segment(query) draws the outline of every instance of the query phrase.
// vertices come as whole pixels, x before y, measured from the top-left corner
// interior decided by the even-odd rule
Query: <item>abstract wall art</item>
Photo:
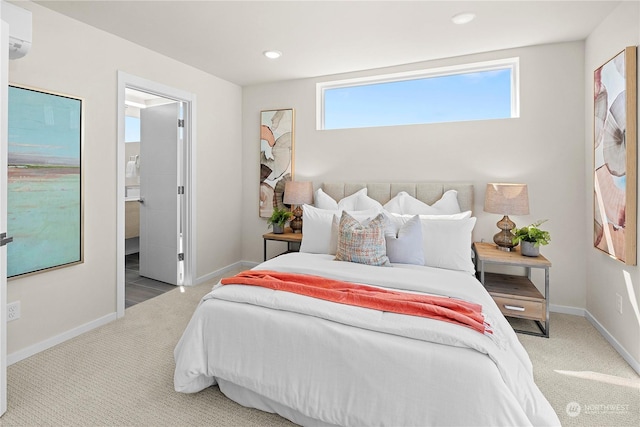
[[[82,100],[71,96],[56,94],[34,89],[10,85],[8,96],[8,162],[7,233],[15,239],[7,248],[7,275],[11,278],[83,262],[82,143]]]
[[[636,265],[637,146],[637,47],[628,47],[594,71],[594,246],[614,258],[629,265]]]
[[[260,179],[259,202],[259,217],[266,218],[271,216],[274,207],[284,208],[283,199],[284,189],[286,181],[293,180],[294,170],[294,109],[288,109],[261,111],[260,138]]]

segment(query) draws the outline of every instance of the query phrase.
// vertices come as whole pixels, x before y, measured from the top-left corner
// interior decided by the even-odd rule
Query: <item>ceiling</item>
[[[621,1],[519,1],[211,1],[164,0],[110,1],[87,0],[58,1],[42,0],[37,3],[209,73],[242,86],[371,69],[502,49],[585,39],[600,22],[618,5]],[[465,25],[452,24],[451,17],[461,12],[475,12],[476,19]],[[264,58],[263,50],[280,50],[283,56],[276,60]]]

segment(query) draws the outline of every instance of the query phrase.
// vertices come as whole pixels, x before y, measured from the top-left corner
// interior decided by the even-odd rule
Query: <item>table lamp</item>
[[[290,221],[290,225],[294,233],[302,233],[302,218],[303,212],[301,206],[303,204],[311,204],[313,201],[313,183],[306,181],[287,181],[285,184],[285,188],[283,202],[285,204],[295,206],[292,212],[295,217]]]
[[[499,249],[505,251],[510,251],[517,245],[512,242],[514,235],[511,230],[515,229],[515,223],[509,219],[508,215],[528,215],[529,211],[528,192],[526,184],[502,183],[488,183],[486,189],[484,207],[485,212],[500,214],[504,215],[502,219],[497,222],[497,226],[501,231],[494,235],[493,239]]]

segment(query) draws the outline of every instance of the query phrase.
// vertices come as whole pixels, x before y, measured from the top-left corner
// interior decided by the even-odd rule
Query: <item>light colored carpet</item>
[[[600,333],[583,317],[555,313],[551,313],[550,338],[548,339],[522,334],[517,335],[529,354],[534,367],[534,378],[539,387],[558,415],[563,426],[640,426],[640,377],[608,343]],[[519,329],[530,329],[534,323],[510,319],[511,323]]]
[[[276,415],[242,407],[224,396],[215,386],[196,394],[187,395],[173,391],[173,350],[201,297],[212,288],[215,281],[186,289],[184,293],[176,289],[127,309],[124,317],[10,366],[8,370],[8,410],[0,419],[1,426],[33,426],[37,425],[64,426],[200,426],[206,425],[225,426],[280,426],[293,424]]]
[[[215,386],[196,394],[186,395],[173,391],[173,349],[201,297],[210,290],[212,282],[187,289],[182,293],[177,289],[127,309],[123,318],[8,367],[8,411],[0,420],[2,426],[64,425],[69,426],[122,426],[126,425],[167,426],[211,425],[220,426],[292,426],[290,422],[276,415],[242,407],[223,396]],[[640,426],[640,378],[584,318],[553,314],[551,320],[551,339],[519,335],[534,362],[536,381],[555,409],[564,425],[595,426]],[[566,409],[570,402],[576,402],[581,410],[576,416],[569,416]],[[570,414],[575,415],[578,407],[574,405]]]

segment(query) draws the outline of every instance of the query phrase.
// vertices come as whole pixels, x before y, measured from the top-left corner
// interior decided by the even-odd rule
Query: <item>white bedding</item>
[[[176,367],[173,385],[178,392],[193,393],[217,383],[234,398],[239,390],[246,390],[250,397],[236,399],[241,403],[276,412],[294,421],[306,424],[355,426],[372,425],[404,426],[451,425],[560,425],[557,416],[533,381],[531,363],[523,347],[491,298],[477,280],[467,273],[434,268],[402,265],[379,267],[334,261],[331,255],[296,253],[273,258],[255,268],[321,275],[331,278],[411,291],[450,296],[481,304],[486,318],[495,333],[490,337],[468,328],[441,321],[343,305],[285,292],[239,285],[216,286],[200,303],[175,350]],[[257,396],[265,400],[260,404],[256,403]]]

